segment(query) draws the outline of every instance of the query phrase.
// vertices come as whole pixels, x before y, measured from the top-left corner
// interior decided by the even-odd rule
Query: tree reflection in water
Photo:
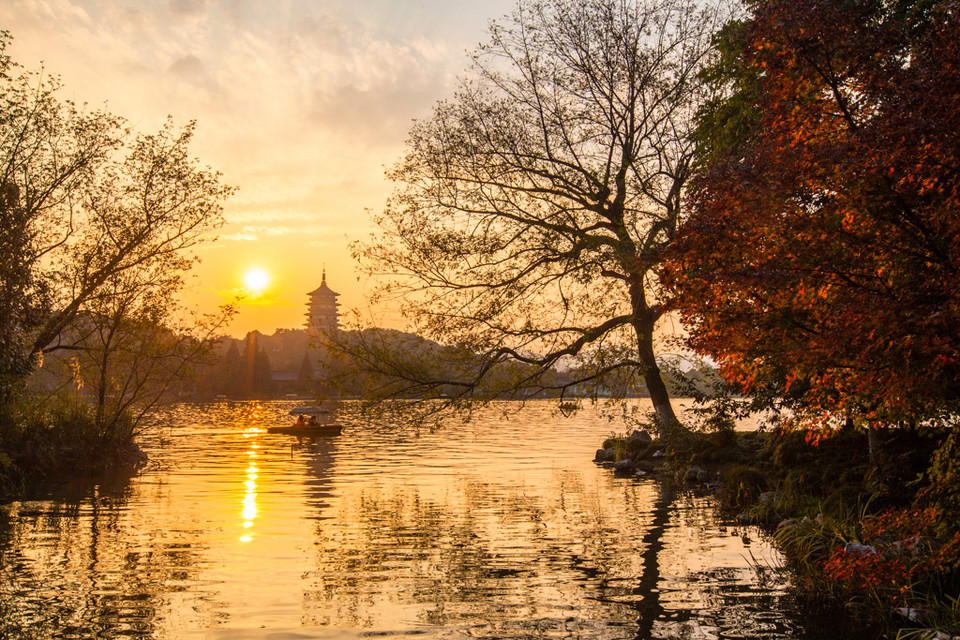
[[[57,638],[150,638],[160,636],[158,620],[167,617],[176,606],[178,594],[193,589],[198,580],[204,549],[199,531],[152,528],[132,517],[126,508],[127,492],[126,485],[107,491],[97,485],[83,501],[60,503],[42,501],[18,502],[0,507],[0,561],[3,571],[0,587],[0,637]],[[205,611],[196,611],[196,599],[192,597],[195,613],[209,621],[216,617],[216,604],[212,599],[200,598],[207,606]]]
[[[646,505],[629,521],[605,514],[602,498],[585,487],[576,473],[557,471],[555,499],[547,501],[508,481],[462,481],[433,498],[414,484],[383,486],[341,496],[339,513],[316,524],[315,568],[305,574],[304,624],[338,628],[369,629],[375,633],[401,633],[401,629],[416,629],[443,637],[527,638],[531,637],[626,638],[722,637],[722,630],[737,630],[738,637],[795,637],[782,619],[764,622],[762,613],[780,593],[761,593],[745,602],[743,569],[711,569],[687,575],[687,556],[709,545],[718,525],[714,511],[694,496],[675,497],[654,481],[621,481],[618,487],[623,504]],[[703,517],[710,521],[701,536],[689,527]]]
[[[783,587],[758,580],[743,555],[753,552],[762,560],[775,556],[764,542],[743,542],[748,529],[724,528],[709,498],[682,492],[672,496],[653,480],[616,477],[591,463],[593,446],[610,432],[609,423],[588,413],[560,423],[547,406],[530,403],[520,420],[506,420],[496,411],[472,424],[419,433],[350,422],[340,438],[298,441],[266,432],[267,426],[288,421],[289,403],[236,403],[173,406],[163,414],[163,445],[150,449],[156,464],[128,483],[48,500],[0,505],[0,637],[153,638],[342,638],[423,636],[433,638],[570,637],[601,640],[629,638],[797,638],[802,632],[785,614]]]

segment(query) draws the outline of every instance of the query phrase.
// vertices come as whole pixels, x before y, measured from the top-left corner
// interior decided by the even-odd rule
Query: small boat
[[[289,415],[306,415],[310,416],[315,415],[317,416],[330,414],[331,410],[313,406],[301,406],[293,408],[289,411]]]
[[[307,424],[303,425],[274,426],[266,428],[269,433],[274,433],[298,436],[299,437],[329,437],[341,435],[342,429],[342,425],[336,424],[328,424],[312,425]]]

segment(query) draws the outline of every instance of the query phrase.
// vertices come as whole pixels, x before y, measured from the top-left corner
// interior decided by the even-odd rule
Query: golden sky
[[[225,182],[240,188],[226,206],[227,223],[216,243],[203,248],[188,298],[206,311],[233,297],[251,268],[260,267],[270,278],[264,293],[243,303],[229,333],[239,336],[254,328],[270,334],[277,328],[302,327],[308,292],[319,286],[323,266],[344,307],[365,310],[363,291],[370,284],[359,281],[347,245],[371,233],[368,210],[380,210],[391,188],[383,172],[399,158],[411,119],[426,115],[437,100],[451,96],[457,76],[468,64],[467,51],[485,39],[488,21],[510,11],[514,0],[45,0],[1,0],[0,28],[10,31],[15,39],[8,52],[19,64],[61,76],[65,88],[61,95],[124,116],[140,131],[157,130],[168,113],[180,123],[199,120],[193,151],[203,162],[223,172]]]

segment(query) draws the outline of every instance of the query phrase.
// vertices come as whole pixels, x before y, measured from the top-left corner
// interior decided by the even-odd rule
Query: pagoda
[[[338,330],[338,310],[339,304],[337,300],[339,294],[330,289],[326,283],[326,274],[324,268],[321,284],[317,289],[309,293],[309,298],[306,327],[310,332],[321,333]]]

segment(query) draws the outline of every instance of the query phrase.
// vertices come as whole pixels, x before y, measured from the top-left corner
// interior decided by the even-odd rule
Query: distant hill
[[[464,388],[441,381],[471,379],[479,365],[479,356],[465,350],[443,345],[414,334],[391,329],[372,328],[359,331],[339,331],[328,339],[313,335],[304,329],[280,329],[270,335],[250,331],[244,339],[224,338],[216,344],[214,360],[204,367],[193,386],[195,395],[203,397],[224,396],[231,398],[276,398],[288,396],[349,398],[375,396],[430,397],[458,394]],[[719,379],[711,367],[685,369],[667,362],[663,371],[673,395],[687,395],[696,391],[705,391]],[[509,391],[514,382],[533,370],[525,365],[514,363],[501,366],[490,375],[478,394],[491,393],[499,397],[539,397],[549,392]],[[598,383],[596,390],[584,385],[567,391],[566,395],[646,397],[647,393],[641,382],[623,384]],[[577,376],[577,369],[550,372],[543,381],[559,386]],[[337,344],[336,348],[330,346],[331,340]]]

